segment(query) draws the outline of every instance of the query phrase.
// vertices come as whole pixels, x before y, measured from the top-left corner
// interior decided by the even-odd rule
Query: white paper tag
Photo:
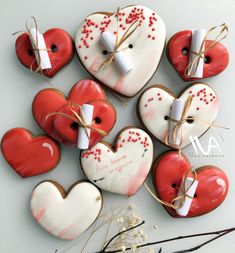
[[[191,50],[191,52],[195,52],[198,53],[200,52],[200,48],[205,37],[207,32],[207,30],[203,29],[195,29],[197,30],[192,30]],[[199,59],[199,64],[194,64],[194,66],[192,66],[192,70],[191,71],[193,74],[188,75],[191,77],[202,78],[203,76],[204,63],[204,59],[203,57]],[[189,60],[189,64],[193,62],[196,57],[199,57],[195,54],[191,53],[190,56]],[[202,49],[204,51],[205,46],[205,42]]]
[[[38,66],[40,63],[40,66],[39,66],[41,70],[48,69],[52,68],[50,60],[48,53],[47,49],[46,51],[46,46],[44,38],[42,34],[40,34],[40,32],[35,29],[37,28],[31,28],[29,31],[31,35],[30,38],[30,40],[34,39],[31,42],[32,46],[35,50],[35,45],[37,42],[37,46],[39,50],[40,51],[34,51],[35,56]]]
[[[182,207],[176,209],[176,213],[181,216],[187,216],[188,212],[189,212],[194,195],[198,186],[198,181],[190,177],[187,177],[185,180],[183,177],[181,184],[180,189],[184,189],[184,186],[187,191],[186,193],[189,197],[186,196],[185,201]],[[179,206],[182,200],[183,199],[178,199],[180,200],[176,200],[174,204]],[[182,196],[183,192],[182,190],[179,190],[177,197],[178,197]]]
[[[181,120],[181,119],[185,104],[185,101],[182,99],[175,99],[172,104],[171,111],[171,119],[178,121]],[[179,131],[174,132],[174,130],[174,129],[178,122],[170,121],[169,130],[169,144],[174,145],[175,145],[176,149],[180,144],[181,140],[180,138],[180,134]],[[174,138],[174,134],[175,132],[175,140]]]
[[[118,51],[120,52],[115,53],[114,57],[114,61],[117,66],[122,74],[124,75],[126,74],[133,69],[133,67],[129,62],[126,57],[124,52],[122,51]],[[116,40],[115,35],[110,32],[107,31],[102,33],[100,39],[105,48],[109,53],[114,52]]]
[[[87,128],[87,131],[85,128],[81,127],[79,127],[78,135],[78,139],[77,146],[79,149],[88,149],[89,147],[90,135],[91,129]],[[88,104],[84,104],[81,108],[82,112],[83,112],[86,123],[88,125],[92,124],[93,115],[94,107],[93,105]]]

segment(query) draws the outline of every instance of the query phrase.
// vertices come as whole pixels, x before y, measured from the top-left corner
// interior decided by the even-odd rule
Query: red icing
[[[208,165],[197,169],[197,179],[199,182],[196,192],[196,194],[193,200],[188,214],[186,217],[192,217],[201,215],[209,212],[213,210],[217,207],[223,202],[226,197],[228,190],[229,184],[228,179],[224,172],[217,167]],[[191,166],[189,162],[185,156],[179,156],[178,151],[170,151],[162,155],[157,161],[154,166],[155,171],[154,176],[154,180],[155,186],[160,198],[164,201],[170,203],[177,195],[179,189],[176,188],[180,186],[182,179],[187,173]],[[179,217],[175,211],[176,210],[166,207],[165,207],[171,216],[175,217]],[[225,183],[223,188],[220,183],[221,179]],[[177,187],[172,187],[176,185]]]
[[[65,144],[75,146],[77,142],[78,129],[70,126],[73,122],[72,120],[60,115],[56,115],[47,117],[50,113],[63,112],[74,116],[69,108],[69,102],[81,105],[86,103],[95,105],[94,106],[93,122],[96,118],[100,118],[100,123],[93,123],[93,126],[106,132],[110,132],[116,121],[116,115],[114,107],[106,101],[106,96],[103,90],[99,84],[91,80],[82,80],[73,86],[69,94],[68,99],[59,91],[55,89],[45,89],[39,92],[35,97],[33,103],[33,114],[36,121],[43,130],[55,139]],[[92,130],[90,138],[90,146],[94,145],[101,140],[103,136]],[[75,107],[76,111],[79,112],[79,108]]]
[[[185,81],[191,81],[201,79],[199,78],[189,78],[185,76],[185,70],[188,64],[189,60],[189,53],[185,55],[182,52],[183,49],[187,49],[189,52],[191,45],[191,41],[192,33],[189,29],[185,31],[182,31],[177,33],[172,37],[168,43],[167,48],[168,59],[176,70],[181,78]],[[226,68],[229,62],[229,54],[226,48],[220,43],[218,43],[207,51],[204,56],[210,58],[210,62],[204,65],[203,78],[211,77],[220,73]],[[205,48],[208,48],[213,41],[208,39],[205,44]]]
[[[62,68],[72,60],[74,53],[74,48],[72,39],[68,33],[61,29],[57,28],[54,28],[49,30],[43,34],[47,48],[50,49],[54,46],[58,49],[54,52],[49,50],[48,52],[52,67],[51,69],[43,70],[43,74],[48,77],[52,77]],[[17,38],[15,45],[16,54],[21,63],[26,67],[30,69],[36,70],[38,67],[32,47],[28,34],[24,33]]]
[[[53,169],[58,163],[60,159],[60,148],[58,144],[50,138],[46,136],[33,136],[28,130],[21,128],[15,128],[8,131],[3,137],[1,143],[1,150],[5,159],[12,168],[23,178],[28,177],[35,176],[40,174],[45,173]]]

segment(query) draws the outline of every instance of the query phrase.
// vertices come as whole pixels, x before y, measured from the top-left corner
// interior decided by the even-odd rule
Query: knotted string
[[[119,15],[120,9],[119,7],[116,14],[117,20],[117,28],[116,33],[115,46],[113,52],[109,52],[108,54],[108,58],[102,63],[98,69],[98,71],[102,69],[102,68],[111,64],[114,59],[116,53],[120,52],[121,51],[127,49],[125,48],[120,49],[120,48],[123,44],[137,29],[139,24],[138,20],[133,21],[126,31],[119,40]],[[136,23],[136,25],[133,29],[133,27]]]
[[[99,129],[95,127],[91,124],[87,124],[84,113],[81,106],[78,104],[73,103],[69,102],[69,108],[70,110],[73,114],[73,116],[70,115],[62,112],[53,112],[46,115],[45,120],[48,120],[49,117],[56,115],[60,115],[72,120],[77,123],[78,123],[79,126],[85,129],[86,134],[88,138],[90,137],[89,134],[88,129],[90,129],[96,132],[100,135],[104,137],[108,135],[109,134],[105,131],[101,129]],[[80,109],[80,113],[79,115],[76,111],[76,107]]]
[[[184,204],[186,200],[186,198],[190,198],[192,199],[194,197],[189,196],[187,193],[194,183],[197,177],[196,171],[191,169],[189,170],[188,170],[186,174],[183,178],[183,189],[179,187],[175,187],[182,193],[180,195],[172,199],[172,200],[170,203],[162,200],[158,197],[152,191],[146,183],[144,185],[147,190],[155,200],[163,205],[174,209],[175,210],[176,210],[182,207]],[[187,188],[187,181],[186,181],[189,174],[192,174],[193,180],[189,186]],[[177,201],[180,200],[178,205],[176,202]]]
[[[170,129],[166,136],[165,141],[166,145],[168,145],[172,144],[170,141],[171,132],[172,130],[172,134],[173,144],[174,142],[175,144],[178,137],[180,141],[178,145],[179,155],[181,155],[181,148],[183,140],[183,124],[187,122],[187,120],[195,120],[207,125],[210,127],[214,127],[221,128],[228,130],[229,128],[220,125],[216,125],[214,124],[209,122],[194,116],[190,116],[190,117],[187,116],[193,100],[193,96],[189,95],[185,102],[183,111],[180,120],[176,120],[169,117],[169,121],[175,122],[177,124],[171,129]]]
[[[29,36],[31,44],[32,44],[32,50],[33,50],[35,55],[35,59],[34,60],[30,66],[30,70],[35,72],[37,72],[43,75],[43,71],[41,67],[41,57],[39,53],[37,52],[42,51],[51,51],[51,49],[49,48],[40,49],[38,45],[38,26],[35,17],[32,16],[32,17],[27,18],[25,25],[26,29],[26,31],[19,31],[12,34],[14,35],[20,33],[25,33]],[[30,30],[31,28],[35,28],[36,30],[36,40],[33,39],[35,38],[31,35]],[[38,67],[34,70],[33,70],[33,66],[35,62],[36,60],[37,62]],[[33,26],[32,26],[31,22],[32,23],[33,21]],[[49,84],[51,85],[50,82]]]
[[[209,51],[209,50],[227,37],[228,33],[228,27],[225,23],[221,24],[221,25],[210,28],[207,32],[200,46],[199,52],[190,52],[190,54],[192,54],[196,55],[196,56],[193,61],[188,64],[185,70],[185,76],[190,77],[194,76],[197,69],[199,65],[201,57],[203,60],[204,58],[204,54]],[[208,47],[204,49],[204,45],[209,36],[213,31],[217,29],[217,28],[221,28],[218,35],[217,35],[213,41]]]

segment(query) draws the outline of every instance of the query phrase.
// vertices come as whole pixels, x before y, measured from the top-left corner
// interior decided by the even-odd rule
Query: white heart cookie
[[[32,215],[43,228],[55,236],[67,240],[73,240],[91,226],[98,216],[102,207],[102,196],[99,190],[93,184],[84,181],[76,183],[69,191],[66,195],[64,191],[63,187],[57,183],[52,181],[45,181],[41,183],[33,190],[31,198],[31,207]]]
[[[214,91],[211,87],[206,84],[202,83],[195,83],[186,88],[179,98],[185,101],[191,94],[192,98],[192,102],[186,117],[191,117],[195,119],[192,121],[186,121],[182,126],[182,143],[181,148],[185,147],[190,144],[190,136],[195,136],[199,137],[208,130],[210,126],[214,121],[217,115],[219,107],[218,98]],[[173,102],[176,98],[172,92],[161,85],[156,85],[151,87],[144,91],[140,98],[138,108],[140,117],[143,123],[150,132],[158,139],[162,142],[166,144],[166,139],[169,133],[169,126],[170,122],[169,118],[171,113],[171,107]],[[174,147],[172,144],[168,146]]]
[[[147,83],[151,78],[155,72],[159,64],[165,44],[166,36],[166,29],[163,20],[152,10],[143,6],[135,5],[137,6],[129,6],[120,10],[119,15],[119,20],[117,24],[117,13],[95,13],[88,16],[78,29],[75,40],[75,44],[79,58],[89,73],[109,87],[119,93],[129,97],[136,95]],[[118,24],[118,38],[120,39],[128,29],[129,26],[137,20],[137,28],[133,34],[122,44],[118,50],[123,52],[127,61],[131,64],[133,68],[131,71],[124,75],[122,75],[114,62],[99,69],[102,64],[108,57],[107,51],[100,41],[101,33],[105,31],[110,31],[116,38],[117,32],[117,26]]]
[[[81,166],[88,179],[100,188],[111,192],[130,196],[137,192],[144,182],[151,168],[153,157],[153,144],[149,135],[144,131],[138,128],[132,127],[124,128],[124,129],[119,133],[114,150],[110,144],[102,142],[97,144],[89,150],[81,152]]]

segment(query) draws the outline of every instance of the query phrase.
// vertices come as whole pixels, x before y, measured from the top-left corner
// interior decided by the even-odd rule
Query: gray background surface
[[[209,136],[213,135],[218,139],[224,154],[224,158],[189,158],[194,167],[209,164],[214,164],[224,169],[230,179],[230,189],[226,201],[215,211],[201,217],[190,219],[172,219],[164,210],[160,204],[156,203],[143,187],[132,199],[105,193],[105,206],[115,206],[128,202],[135,203],[139,212],[148,224],[145,229],[151,240],[156,240],[184,234],[221,229],[226,227],[235,226],[235,196],[234,141],[235,137],[234,126],[234,78],[235,50],[234,46],[235,36],[234,26],[235,20],[235,2],[231,0],[199,0],[195,1],[189,0],[172,1],[168,0],[140,0],[138,3],[151,7],[162,17],[166,24],[168,39],[177,31],[195,28],[208,28],[226,21],[230,28],[230,33],[224,43],[229,49],[231,58],[229,68],[219,76],[206,80],[216,91],[220,99],[220,110],[216,123],[230,127],[229,131],[211,130],[201,139],[205,146]],[[99,1],[91,0],[69,0],[65,1],[57,0],[43,0],[39,1],[25,0],[18,1],[12,0],[0,0],[1,5],[0,12],[0,104],[0,137],[9,129],[15,127],[25,127],[37,134],[42,133],[32,118],[31,105],[33,98],[38,91],[48,86],[39,75],[32,73],[21,65],[15,56],[14,45],[16,37],[12,36],[13,31],[24,30],[25,19],[30,16],[36,16],[41,32],[50,28],[59,27],[64,29],[74,36],[80,23],[88,14],[98,11],[115,11],[118,6],[124,6],[136,2],[123,0],[114,1],[106,0]],[[42,180],[53,179],[63,184],[66,189],[77,180],[85,178],[78,164],[79,151],[63,146],[61,162],[56,169],[49,173],[34,178],[22,179],[9,167],[1,156],[0,163],[0,253],[53,253],[57,248],[60,253],[74,243],[60,240],[48,234],[32,219],[29,207],[29,197],[32,189]],[[51,83],[66,94],[74,83],[83,78],[88,78],[89,74],[85,71],[75,55],[72,62],[52,79]],[[127,106],[123,106],[110,95],[110,100],[115,104],[118,115],[117,122],[108,139],[111,143],[119,130],[128,125],[140,125],[136,115],[136,102],[138,95],[134,98],[129,100]],[[185,86],[167,60],[165,52],[158,70],[149,84],[162,83],[172,89],[177,95]],[[235,252],[234,233],[223,238],[198,251],[202,253]],[[196,245],[204,239],[195,239],[183,242],[167,244],[164,248],[164,253]],[[85,237],[83,236],[76,241],[77,245],[68,252],[74,253],[78,252]],[[155,157],[167,149],[155,140],[156,148]],[[96,242],[92,241],[89,246],[90,252],[98,250]],[[157,224],[159,228],[154,232],[149,228],[153,224]],[[184,151],[186,155],[193,150],[191,146]],[[224,142],[219,139],[218,132],[223,134]]]

